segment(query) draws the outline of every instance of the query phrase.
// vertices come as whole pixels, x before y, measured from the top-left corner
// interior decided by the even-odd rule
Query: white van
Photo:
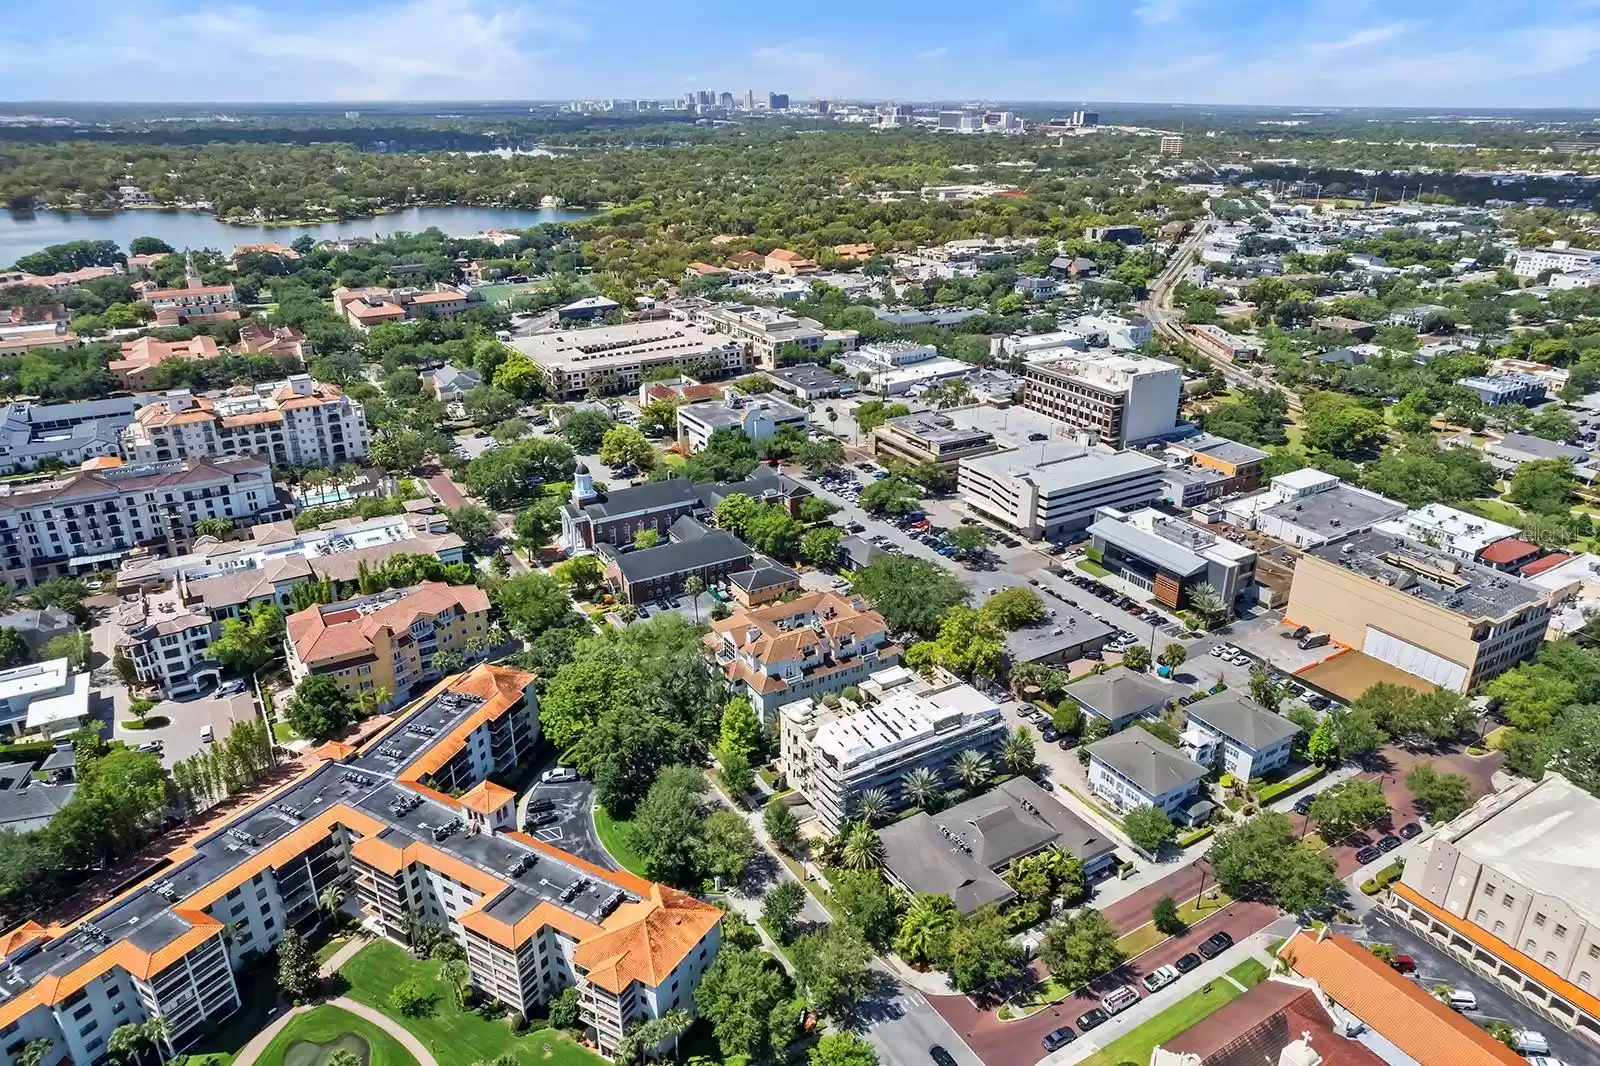
[[[1111,991],[1101,1001],[1102,1008],[1109,1014],[1114,1015],[1138,1003],[1141,998],[1137,990],[1130,985],[1125,985]]]
[[[1461,1012],[1478,1010],[1478,1006],[1475,994],[1469,990],[1463,989],[1452,989],[1445,1001],[1451,1009]]]

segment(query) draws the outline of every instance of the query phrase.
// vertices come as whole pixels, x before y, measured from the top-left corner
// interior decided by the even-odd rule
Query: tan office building
[[[1390,665],[1453,691],[1464,692],[1529,658],[1542,644],[1551,611],[1546,592],[1525,580],[1375,531],[1370,531],[1308,551],[1295,566],[1287,618]]]
[[[953,472],[959,460],[988,454],[1000,450],[1000,444],[989,430],[980,427],[960,425],[948,415],[935,412],[926,412],[893,418],[872,432],[873,455],[881,462],[896,460],[912,466],[933,463]]]

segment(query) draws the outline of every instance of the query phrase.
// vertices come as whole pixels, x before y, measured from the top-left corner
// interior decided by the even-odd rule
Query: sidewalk
[[[1135,1005],[1103,1025],[1080,1037],[1068,1046],[1043,1058],[1038,1066],[1071,1066],[1086,1059],[1173,1006],[1182,999],[1217,980],[1224,980],[1244,988],[1226,974],[1248,958],[1257,958],[1272,972],[1276,961],[1266,951],[1271,940],[1290,936],[1296,927],[1293,918],[1283,917],[1238,944],[1243,951],[1228,951],[1219,957],[1205,962],[1157,994],[1145,996]]]

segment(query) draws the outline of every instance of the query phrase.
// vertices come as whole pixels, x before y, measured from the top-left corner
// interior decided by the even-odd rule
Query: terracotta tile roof
[[[84,470],[107,469],[121,466],[123,461],[119,458],[110,456],[102,456],[86,460],[81,464],[80,469]]]
[[[574,963],[584,969],[589,982],[620,996],[634,980],[653,987],[660,985],[721,920],[721,910],[688,894],[653,883],[641,902],[624,904],[605,920],[603,934],[580,942],[573,956]]]
[[[1530,577],[1535,576],[1571,560],[1573,556],[1567,552],[1557,551],[1523,565],[1520,569],[1520,573],[1524,576]]]
[[[1600,1016],[1600,999],[1528,956],[1516,950],[1483,929],[1440,908],[1424,898],[1408,885],[1397,882],[1390,887],[1404,899],[1431,915],[1502,961],[1527,974],[1550,990],[1592,1016]]]
[[[491,781],[484,780],[460,797],[458,804],[463,808],[487,815],[492,814],[516,797],[516,793],[512,790]]]
[[[487,611],[489,606],[487,595],[474,585],[452,586],[442,582],[425,582],[394,602],[365,614],[350,608],[330,611],[314,606],[289,616],[285,628],[300,660],[308,665],[333,661],[374,650],[376,634],[385,630],[392,634],[405,633],[418,618],[432,617],[453,608],[468,614]]]
[[[153,290],[145,294],[145,300],[152,301],[160,299],[178,299],[201,295],[218,295],[225,294],[232,296],[235,291],[233,284],[174,289],[161,289]]]
[[[808,258],[798,253],[788,249],[778,248],[767,253],[767,258],[777,259],[781,261],[797,263],[807,263],[811,261]]]
[[[1481,561],[1492,564],[1504,564],[1516,561],[1539,551],[1538,546],[1527,541],[1514,537],[1508,537],[1492,543],[1478,554]]]
[[[1384,1066],[1384,1060],[1364,1046],[1335,1032],[1332,1019],[1311,987],[1275,980],[1266,980],[1161,1045],[1169,1053],[1198,1055],[1200,1066],[1264,1066],[1277,1061],[1284,1048],[1308,1034],[1313,1049],[1321,1058],[1322,1066]]]
[[[45,929],[36,922],[30,920],[0,936],[0,959],[6,958],[19,949],[37,940],[47,938],[49,935]]]
[[[1300,974],[1315,979],[1327,997],[1348,1011],[1423,1066],[1527,1066],[1523,1058],[1451,1009],[1413,980],[1401,975],[1356,942],[1340,934],[1321,938],[1302,930],[1279,951]]]

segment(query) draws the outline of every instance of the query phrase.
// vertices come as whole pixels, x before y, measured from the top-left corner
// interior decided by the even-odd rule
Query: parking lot
[[[163,763],[168,767],[210,746],[200,736],[208,725],[215,740],[224,739],[235,723],[259,717],[253,693],[247,691],[221,696],[216,695],[185,701],[163,701],[150,711],[146,721],[165,718],[169,723],[159,728],[127,730],[119,719],[115,724],[113,737],[130,745],[160,743]]]
[[[590,781],[580,779],[574,781],[542,783],[536,781],[518,801],[519,827],[527,827],[528,816],[543,813],[532,808],[547,800],[556,820],[550,824],[534,828],[531,834],[536,838],[602,867],[612,870],[616,866],[599,842],[592,815],[594,786]]]

